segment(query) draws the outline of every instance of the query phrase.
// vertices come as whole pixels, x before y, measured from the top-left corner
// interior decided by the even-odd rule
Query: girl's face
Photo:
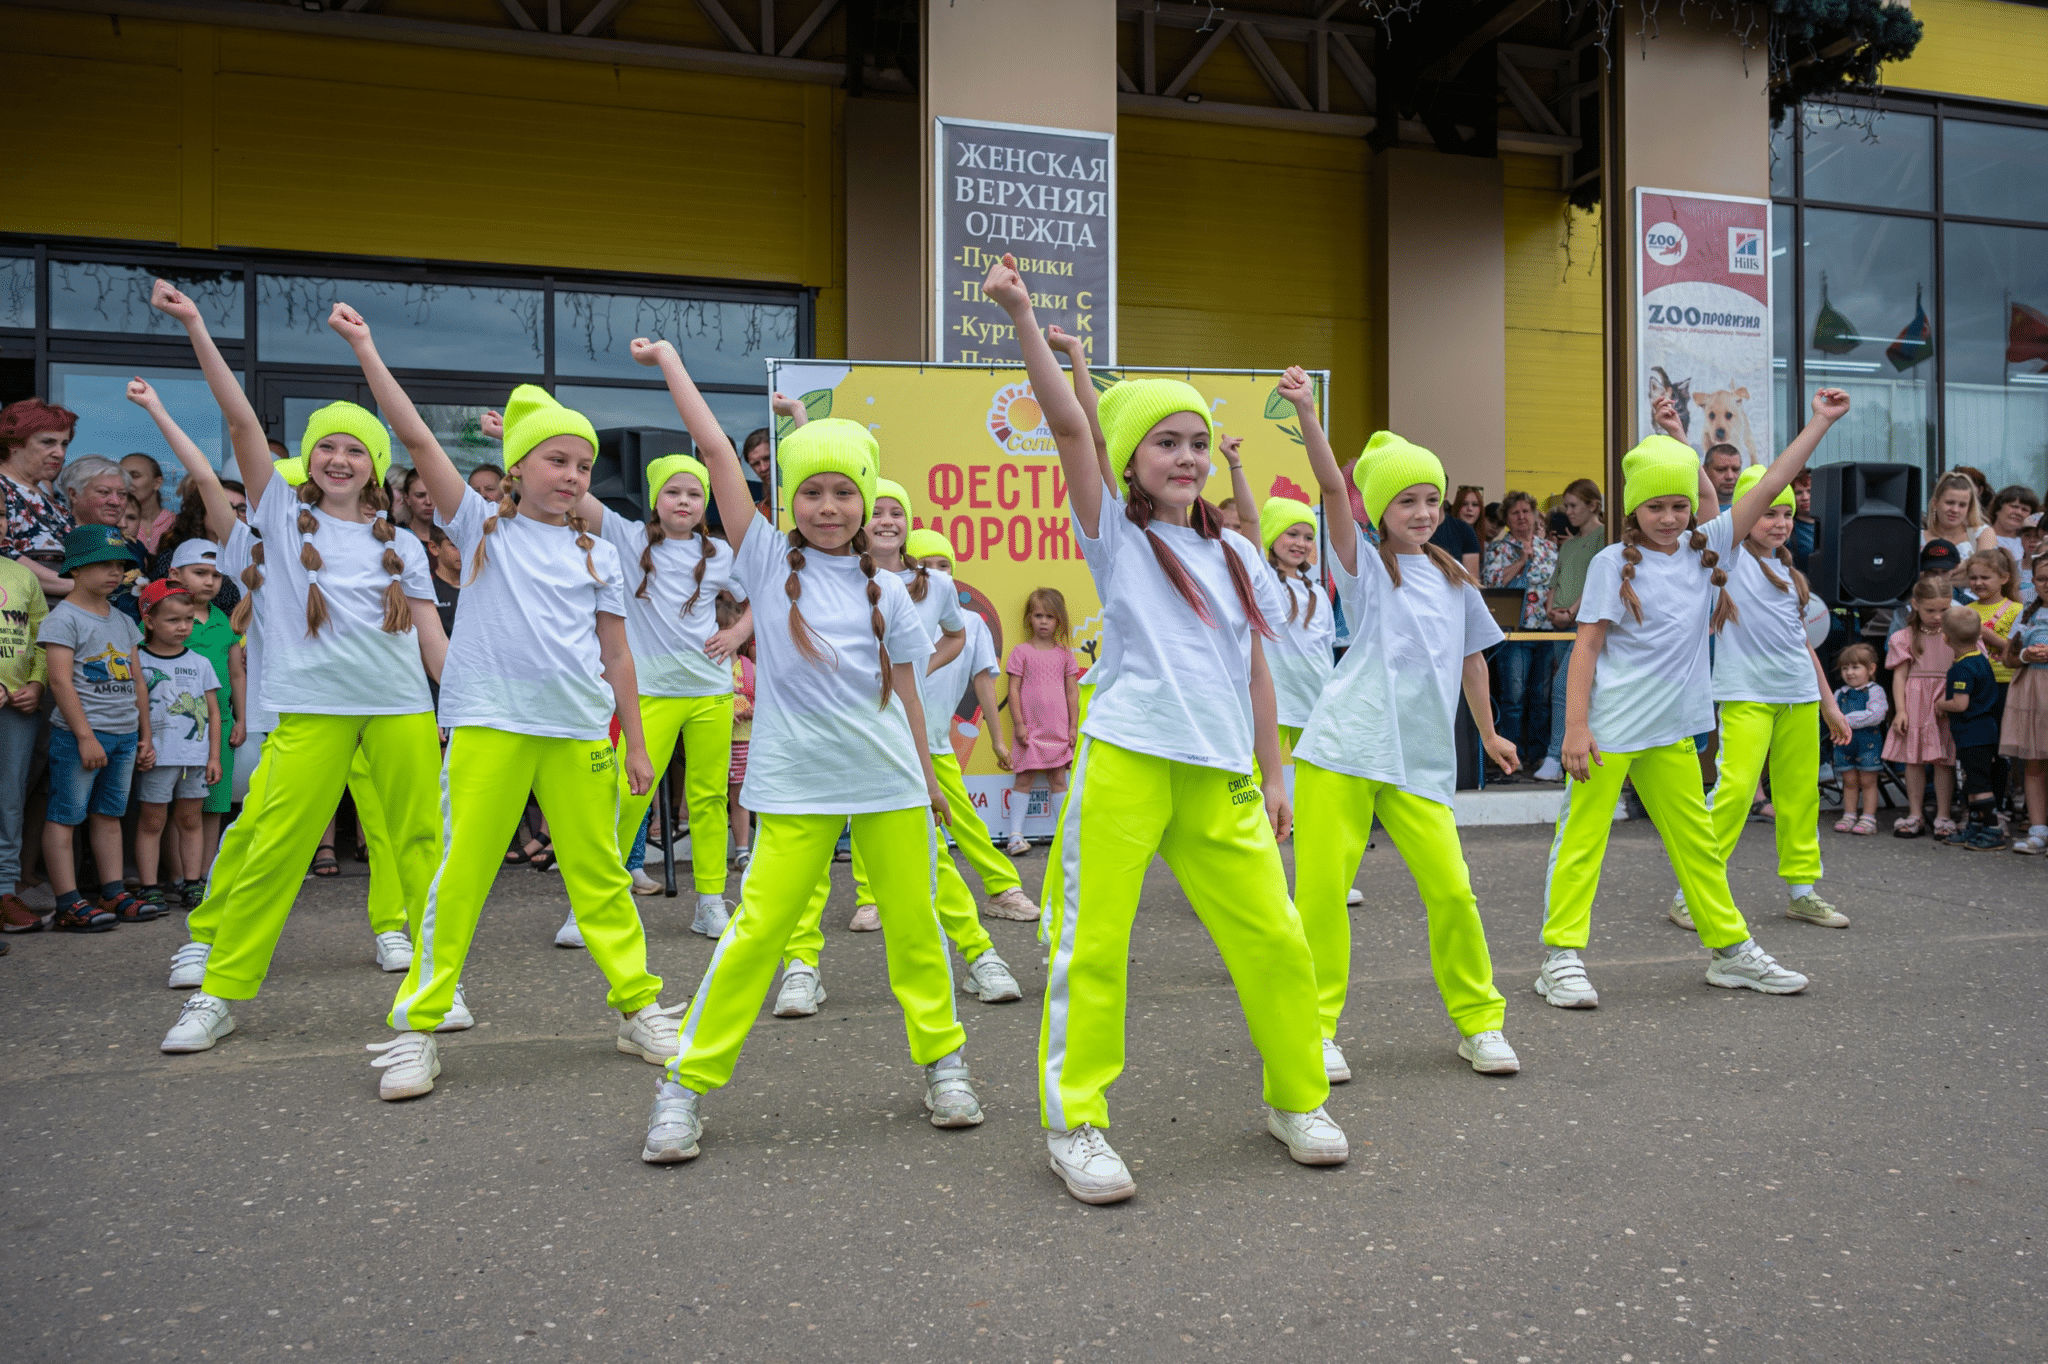
[[[521,513],[555,525],[564,524],[568,514],[588,491],[595,452],[589,441],[575,435],[552,436],[533,448],[517,467],[520,481]]]
[[[673,476],[660,488],[655,501],[655,510],[663,530],[670,538],[681,539],[693,535],[703,520],[706,506],[706,495],[703,486],[694,474],[683,472]]]
[[[119,523],[119,529],[124,537],[132,540],[139,537],[142,515],[140,508],[131,496],[126,502]]]
[[[1029,619],[1035,638],[1049,642],[1055,638],[1058,624],[1057,618],[1053,613],[1042,610],[1035,610],[1030,613]]]
[[[1597,517],[1597,507],[1593,504],[1582,501],[1574,495],[1566,494],[1562,500],[1562,508],[1569,522],[1576,531],[1584,531]]]
[[[325,499],[355,505],[363,489],[371,482],[374,475],[374,464],[369,451],[354,437],[342,434],[321,436],[308,458],[309,477]]]
[[[1845,686],[1853,689],[1865,687],[1871,682],[1872,670],[1868,665],[1859,662],[1843,665],[1841,671]]]
[[[909,530],[909,519],[901,503],[893,497],[881,496],[876,499],[873,512],[867,526],[870,543],[874,551],[886,557],[899,553]]]
[[[1403,490],[1386,506],[1381,519],[1381,533],[1393,546],[1396,553],[1416,554],[1421,552],[1441,522],[1441,495],[1433,484],[1418,484]]]
[[[1483,512],[1483,500],[1479,494],[1467,492],[1457,503],[1456,512],[1458,518],[1470,524],[1477,524]]]
[[[1693,512],[1693,500],[1683,495],[1674,494],[1650,499],[1639,505],[1635,514],[1638,528],[1645,540],[1664,552],[1671,550],[1687,527]]]
[[[1937,502],[1937,521],[1939,525],[1952,528],[1964,528],[1972,498],[1969,490],[1961,488],[1951,488],[1942,493]]]
[[[1135,450],[1130,467],[1130,480],[1144,490],[1159,509],[1183,513],[1198,499],[1210,473],[1209,426],[1199,414],[1184,411],[1169,415],[1148,431]]]
[[[1315,529],[1308,524],[1297,522],[1286,529],[1276,539],[1273,546],[1274,557],[1284,566],[1297,570],[1303,568],[1310,560],[1313,554],[1315,541]]]
[[[1978,600],[1989,601],[2001,599],[2004,595],[2005,583],[2000,574],[1989,564],[1981,564],[1974,558],[1965,565],[1965,578],[1970,591]]]
[[[1913,605],[1917,626],[1924,631],[1935,632],[1940,631],[1942,619],[1952,602],[1949,598],[1914,598]]]
[[[415,477],[405,495],[406,506],[416,526],[424,527],[432,524],[434,511],[433,500],[424,478]]]
[[[799,530],[810,545],[824,553],[848,554],[850,541],[862,525],[865,511],[860,488],[847,475],[827,472],[810,476],[798,485],[791,499],[791,514]]]
[[[2003,504],[1994,518],[1995,534],[2010,538],[2019,534],[2021,524],[2031,512],[2024,503],[2015,501]]]
[[[2036,589],[2037,597],[2048,597],[2048,558],[2035,563],[2031,571],[2032,580]]]
[[[1793,529],[1795,517],[1795,508],[1776,505],[1768,506],[1751,531],[1750,540],[1767,553],[1773,553],[1787,542]]]

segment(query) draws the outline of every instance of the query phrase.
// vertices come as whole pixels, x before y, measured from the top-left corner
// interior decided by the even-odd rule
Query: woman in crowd
[[[1544,535],[1534,498],[1525,491],[1511,491],[1502,498],[1502,513],[1508,525],[1505,533],[1485,547],[1481,582],[1485,587],[1521,590],[1520,630],[1542,632],[1551,628],[1547,608],[1557,561],[1557,546]],[[1538,746],[1533,741],[1543,726],[1536,722],[1540,707],[1547,714],[1552,649],[1549,641],[1509,639],[1495,653],[1495,666],[1499,675],[1501,710],[1499,732],[1517,747],[1523,764],[1530,763]]]
[[[1573,533],[1559,544],[1546,610],[1547,628],[1568,634],[1576,632],[1576,614],[1591,559],[1605,546],[1604,501],[1599,485],[1585,477],[1569,483],[1561,500],[1561,510]],[[1566,714],[1566,675],[1573,643],[1565,639],[1550,645],[1550,731],[1547,755],[1533,776],[1536,781],[1555,782],[1564,778],[1561,760]]]
[[[55,469],[62,466],[77,425],[76,413],[31,397],[0,409],[0,514],[4,514],[4,536],[0,549],[34,573],[47,599],[54,600],[70,593],[71,579],[60,574],[63,536],[75,525],[61,498],[47,485]]]

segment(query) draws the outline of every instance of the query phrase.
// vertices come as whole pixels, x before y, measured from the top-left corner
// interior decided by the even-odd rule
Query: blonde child
[[[2040,855],[2048,851],[2048,615],[2041,610],[2048,597],[2048,554],[2035,557],[2030,570],[2037,593],[2008,637],[2005,661],[2017,671],[2007,690],[1999,747],[2001,758],[2023,761],[2023,784],[2029,828],[2024,836],[2013,840],[2012,850],[2023,855]]]
[[[1999,740],[1997,711],[2000,691],[1982,646],[1983,627],[1979,616],[1965,606],[1950,607],[1941,620],[1944,636],[1954,657],[1947,674],[1945,693],[1936,704],[1948,728],[1962,774],[1967,824],[1943,842],[1973,851],[1992,851],[2008,846],[1995,809],[1999,791],[1993,780]]]
[[[735,653],[731,663],[734,691],[734,720],[731,755],[728,773],[728,818],[733,844],[732,869],[744,873],[751,860],[752,817],[741,802],[741,792],[746,773],[756,691],[754,649],[750,635]],[[729,628],[741,618],[742,610],[733,598],[721,597],[718,604],[718,621],[721,629]]]
[[[1256,511],[1256,527],[1267,570],[1287,602],[1285,621],[1267,654],[1275,685],[1278,726],[1290,750],[1301,740],[1302,732],[1334,670],[1335,613],[1328,594],[1313,576],[1318,529],[1313,508],[1298,500],[1275,496],[1260,505],[1252,492],[1239,454],[1242,438],[1225,436],[1219,443],[1230,472],[1235,500],[1240,507]]]
[[[219,679],[210,660],[186,645],[193,631],[197,606],[185,587],[166,579],[147,584],[138,595],[145,633],[138,659],[150,697],[155,763],[137,775],[135,789],[140,809],[134,849],[142,900],[160,906],[169,907],[159,879],[163,835],[168,821],[174,824],[181,866],[198,866],[203,853],[202,808],[211,785],[219,780],[222,744]]]
[[[1929,770],[1932,766],[1936,801],[1935,834],[1943,839],[1956,831],[1951,815],[1955,784],[1955,751],[1937,704],[1945,693],[1948,669],[1955,659],[1942,631],[1942,618],[1953,603],[1949,574],[1933,572],[1922,575],[1910,592],[1908,622],[1888,638],[1885,665],[1892,669],[1893,718],[1882,755],[1885,760],[1904,764],[1907,812],[1893,822],[1893,834],[1906,839],[1925,833],[1922,812]]]
[[[1011,728],[1010,754],[1014,778],[1008,806],[1008,852],[1013,858],[1027,855],[1031,846],[1022,833],[1030,798],[1042,777],[1048,789],[1050,803],[1057,807],[1067,790],[1079,725],[1079,668],[1068,645],[1071,627],[1063,594],[1052,588],[1036,588],[1027,598],[1023,614],[1025,638],[1010,649],[1004,663]]]
[[[1967,605],[1978,615],[1982,626],[1981,647],[1991,666],[1997,687],[1993,719],[2002,720],[2008,688],[2014,677],[2014,670],[2007,661],[2008,640],[2025,608],[2020,589],[2020,572],[2017,561],[2001,544],[1980,551],[1964,563],[1964,574],[1972,599]],[[2003,756],[1994,759],[1991,785],[2002,803],[2010,789],[2010,765]]]
[[[1845,647],[1837,657],[1837,669],[1845,684],[1835,691],[1835,703],[1851,733],[1849,742],[1835,742],[1833,765],[1842,782],[1843,813],[1834,830],[1864,836],[1876,833],[1876,816],[1881,796],[1882,750],[1889,706],[1885,690],[1877,681],[1879,656],[1871,645],[1859,642]]]

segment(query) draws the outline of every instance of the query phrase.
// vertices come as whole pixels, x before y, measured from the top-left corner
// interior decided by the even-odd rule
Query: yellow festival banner
[[[914,500],[913,525],[945,533],[954,548],[954,573],[964,600],[983,616],[995,641],[998,665],[1024,636],[1023,609],[1030,591],[1047,586],[1064,594],[1072,629],[1071,647],[1082,669],[1091,667],[1101,647],[1100,603],[1072,530],[1056,446],[1022,367],[778,359],[769,365],[772,390],[803,399],[810,417],[834,416],[866,424],[879,442],[883,474],[906,487]],[[1243,437],[1242,455],[1253,496],[1316,500],[1293,408],[1274,391],[1281,372],[1127,369],[1094,371],[1099,388],[1121,377],[1161,376],[1185,379],[1205,396],[1220,434]],[[977,742],[983,722],[969,691],[955,719],[955,746],[978,799],[1005,786],[989,745]],[[1228,471],[1219,457],[1204,495],[1218,504],[1232,495]],[[1327,371],[1314,374],[1327,423]],[[777,439],[791,429],[787,417],[778,423]],[[1257,542],[1255,523],[1246,532]]]

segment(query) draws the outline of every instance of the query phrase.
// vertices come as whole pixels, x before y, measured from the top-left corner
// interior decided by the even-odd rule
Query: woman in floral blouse
[[[0,553],[23,564],[36,574],[47,598],[54,600],[69,593],[72,580],[58,575],[63,558],[62,541],[74,524],[61,499],[45,485],[53,466],[61,466],[78,420],[73,412],[30,398],[0,408],[0,516],[4,516],[4,529],[0,529]]]
[[[1551,627],[1544,608],[1557,563],[1557,546],[1544,535],[1534,497],[1524,491],[1510,491],[1502,498],[1501,509],[1506,522],[1505,532],[1484,547],[1481,578],[1485,588],[1518,588],[1523,593],[1519,624],[1523,631],[1548,631]],[[1501,682],[1501,710],[1497,731],[1516,743],[1526,767],[1546,750],[1542,731],[1548,719],[1548,678],[1540,664],[1550,657],[1549,641],[1508,640],[1499,647],[1494,660]]]

